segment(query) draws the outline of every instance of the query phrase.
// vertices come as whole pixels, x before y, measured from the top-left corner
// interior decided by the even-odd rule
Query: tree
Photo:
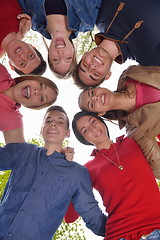
[[[63,219],[62,223],[56,232],[52,240],[86,240],[84,233],[84,231],[82,225],[82,220],[80,216],[78,219],[78,220],[73,223],[67,224]],[[11,173],[10,169],[9,171],[0,171],[0,199],[2,198],[6,184]],[[37,138],[28,140],[28,144],[29,143],[35,144],[39,146],[43,146],[43,141],[41,137],[39,135]],[[68,140],[65,140],[63,144],[64,147],[68,145]],[[2,147],[5,145],[2,143],[0,143],[0,147]]]

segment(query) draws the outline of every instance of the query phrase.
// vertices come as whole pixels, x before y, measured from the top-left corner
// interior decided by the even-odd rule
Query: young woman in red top
[[[89,171],[92,181],[93,187],[99,192],[101,196],[108,215],[108,219],[106,225],[106,233],[105,240],[117,240],[119,239],[132,240],[144,239],[144,234],[146,239],[160,239],[160,193],[153,174],[149,165],[136,142],[131,138],[119,137],[115,144],[110,140],[107,127],[101,118],[95,114],[90,112],[83,111],[75,114],[72,125],[75,135],[82,144],[93,145],[97,148],[92,151],[93,159],[85,164]],[[76,219],[71,217],[73,216],[71,211],[70,215],[66,215],[66,221],[70,222]]]

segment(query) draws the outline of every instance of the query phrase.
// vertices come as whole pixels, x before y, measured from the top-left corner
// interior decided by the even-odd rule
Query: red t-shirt
[[[19,20],[17,19],[17,15],[21,13],[22,13],[22,9],[21,9],[19,4],[17,0],[1,0],[0,3],[0,39],[0,51],[2,50],[1,48],[1,44],[4,38],[11,32],[18,32],[19,28]]]
[[[15,83],[14,79],[12,79],[10,75],[4,66],[0,64],[0,131],[6,131],[24,127],[23,126],[22,117],[18,109],[20,108],[20,104],[18,104],[7,96],[3,94],[3,92],[12,86],[16,84]]]
[[[94,150],[92,154],[95,157],[85,165],[89,170],[92,181],[93,187],[98,190],[101,196],[108,215],[108,219],[106,225],[106,235],[105,239],[116,240],[120,238],[124,238],[128,240],[138,240],[141,236],[149,233],[155,229],[160,229],[160,193],[152,171],[147,161],[143,155],[139,147],[133,139],[120,137],[116,143],[115,146],[117,150],[120,162],[124,169],[120,170],[117,166],[99,154],[102,153],[112,160],[114,162],[119,165],[113,144],[111,146],[109,150],[105,149],[99,150],[101,151]],[[72,215],[70,211],[70,215],[66,216],[65,220],[71,223]]]

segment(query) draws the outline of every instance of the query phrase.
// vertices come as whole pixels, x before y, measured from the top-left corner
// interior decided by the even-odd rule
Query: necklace
[[[106,158],[106,159],[118,167],[120,170],[123,170],[125,168],[122,166],[115,145],[113,143],[114,149],[115,149],[115,153],[116,153],[117,159],[118,160],[118,164],[113,161],[111,159],[106,156],[105,155],[99,152],[100,155],[102,155],[103,157]],[[118,165],[119,164],[119,165]]]

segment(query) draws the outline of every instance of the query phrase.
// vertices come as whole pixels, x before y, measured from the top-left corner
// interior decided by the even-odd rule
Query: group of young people
[[[159,56],[160,32],[157,27],[159,20],[159,1],[129,1],[93,0],[76,2],[76,0],[2,0],[0,12],[1,27],[0,42],[1,54],[7,53],[11,66],[19,75],[25,75],[13,79],[5,67],[0,64],[0,111],[1,115],[0,128],[4,135],[6,146],[0,148],[0,171],[13,170],[1,200],[0,211],[0,239],[25,240],[50,240],[65,216],[65,222],[74,222],[80,214],[86,224],[95,234],[103,236],[105,240],[140,240],[144,239],[153,240],[160,240],[160,193],[156,180],[160,178],[160,138],[160,60]],[[86,145],[93,145],[92,159],[83,166],[73,161],[73,148],[62,148],[64,139],[70,136],[69,121],[67,114],[64,109],[54,104],[58,95],[58,88],[52,80],[41,76],[45,71],[47,65],[39,51],[34,47],[24,42],[23,38],[30,28],[41,33],[43,37],[51,40],[48,50],[48,63],[52,72],[59,78],[67,78],[72,76],[77,86],[83,90],[78,99],[79,106],[81,111],[75,114],[72,123],[72,129],[78,141]],[[41,132],[44,142],[44,147],[39,147],[25,142],[22,117],[19,109],[21,105],[34,109],[41,109],[53,105],[47,109],[42,125]],[[76,50],[72,41],[79,33],[93,30],[96,25],[100,32],[94,36],[97,47],[84,54],[80,63],[76,63]],[[117,90],[113,92],[106,88],[99,87],[99,85],[111,76],[111,67],[113,62],[123,63],[128,59],[136,60],[140,65],[131,66],[123,72],[118,81]],[[120,128],[126,127],[127,136],[118,137],[115,143],[109,138],[109,131],[105,120],[118,121]],[[93,186],[100,193],[106,210],[106,215],[101,211],[92,191]]]

